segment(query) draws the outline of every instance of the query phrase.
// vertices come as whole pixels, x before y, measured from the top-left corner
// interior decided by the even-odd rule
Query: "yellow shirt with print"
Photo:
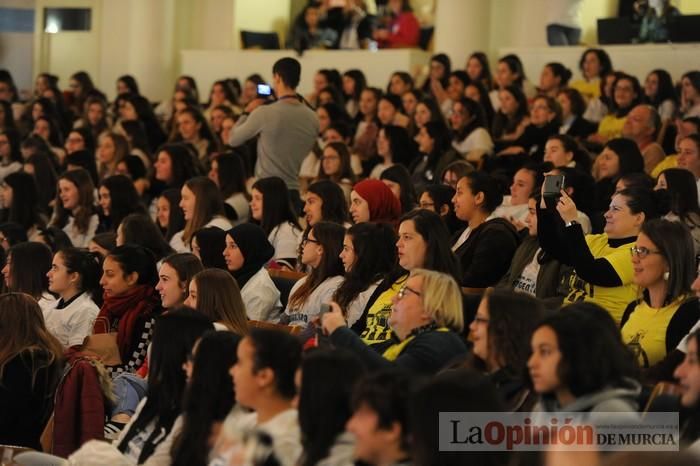
[[[379,295],[367,312],[366,325],[365,329],[360,336],[366,344],[370,345],[383,342],[389,340],[392,334],[388,321],[391,314],[392,304],[392,299],[398,292],[402,285],[406,282],[408,275],[401,277],[386,290]]]
[[[633,269],[630,250],[634,243],[629,243],[616,248],[609,246],[607,233],[597,235],[586,235],[586,242],[592,255],[597,259],[603,258],[609,262],[622,282],[621,286],[612,287],[594,286],[577,276],[574,269],[568,277],[568,285],[569,293],[563,304],[570,304],[578,302],[589,302],[597,304],[606,309],[619,326],[624,311],[628,304],[638,298],[638,288],[633,282]]]
[[[686,300],[688,296],[682,296],[666,306],[657,309],[650,306],[643,300],[636,306],[621,330],[624,343],[630,347],[636,357],[640,367],[647,368],[656,364],[666,356],[666,335],[669,323],[682,303]]]
[[[598,133],[603,136],[609,140],[610,139],[621,137],[623,127],[625,123],[627,116],[619,118],[612,114],[607,115],[600,121],[598,129]]]

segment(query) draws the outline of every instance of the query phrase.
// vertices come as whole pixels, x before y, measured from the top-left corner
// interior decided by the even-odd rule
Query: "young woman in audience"
[[[562,123],[559,129],[560,134],[569,136],[579,141],[586,140],[588,136],[596,132],[597,128],[596,124],[584,118],[583,115],[586,110],[586,105],[584,100],[580,93],[576,89],[570,88],[566,88],[559,91],[556,97],[562,112]]]
[[[35,120],[32,130],[32,133],[44,140],[49,147],[52,156],[56,158],[61,165],[65,157],[65,152],[63,148],[63,137],[55,122],[47,117],[41,116]]]
[[[5,221],[17,223],[23,227],[29,239],[35,239],[39,229],[46,225],[46,217],[40,212],[38,198],[37,186],[35,181],[30,174],[22,172],[10,173],[4,180],[0,186],[0,194],[1,202],[5,210],[6,214],[4,218]]]
[[[545,150],[545,146],[546,142],[550,136],[558,134],[561,123],[561,110],[558,103],[555,98],[547,96],[537,96],[533,101],[530,113],[529,123],[524,129],[521,135],[504,149],[499,152],[498,155],[525,154],[531,160],[538,162],[542,162]]]
[[[211,161],[211,166],[208,176],[220,189],[222,198],[225,204],[224,206],[227,216],[231,221],[238,222],[248,221],[249,215],[249,207],[250,197],[247,191],[246,184],[245,168],[242,158],[238,155],[231,152],[227,152],[219,155]]]
[[[386,94],[392,94],[396,96],[401,97],[407,92],[413,89],[414,85],[413,79],[409,73],[401,71],[396,71],[391,74],[386,90]]]
[[[518,56],[511,54],[499,58],[494,75],[495,87],[489,94],[493,108],[497,111],[501,110],[502,101],[499,92],[510,86],[516,88],[524,93],[525,76],[522,63]]]
[[[499,152],[502,148],[520,137],[529,122],[529,118],[527,101],[525,95],[519,87],[511,85],[498,91],[500,100],[499,109],[495,115],[491,131],[491,135],[496,145],[496,151]]]
[[[59,299],[54,308],[44,312],[44,318],[47,328],[60,342],[64,348],[82,345],[86,337],[91,334],[94,322],[99,312],[99,308],[95,301],[102,302],[101,289],[99,285],[100,268],[99,259],[95,254],[76,248],[69,248],[58,252],[54,255],[50,270],[47,274],[48,280],[48,290],[57,295]]]
[[[339,185],[343,190],[348,200],[353,185],[355,184],[356,178],[351,162],[351,156],[348,146],[342,142],[330,142],[324,147],[318,173],[317,180],[330,180]]]
[[[346,430],[346,425],[352,414],[352,395],[354,387],[365,373],[366,369],[357,357],[342,349],[312,351],[305,354],[295,377],[298,394],[297,406],[301,433],[301,441],[304,451],[298,463],[300,466],[329,465],[347,465],[354,464],[355,442],[354,436]],[[319,417],[318,413],[327,413]]]
[[[591,160],[588,154],[578,144],[574,138],[564,134],[556,134],[549,137],[545,143],[543,161],[551,163],[555,168],[564,167],[574,167],[586,173],[590,173],[591,165]]]
[[[655,189],[665,189],[670,197],[670,212],[664,216],[665,219],[684,223],[689,229],[693,238],[694,248],[696,255],[700,253],[700,207],[698,204],[697,187],[694,175],[688,170],[677,168],[670,168],[661,172],[658,177]]]
[[[176,143],[163,145],[157,153],[157,157],[154,163],[154,183],[152,187],[154,198],[161,192],[159,190],[173,188],[179,191],[187,180],[199,174],[193,157],[185,145]]]
[[[382,181],[376,180],[368,179],[360,182],[355,185],[351,193],[350,212],[352,219],[355,224],[372,221],[373,222],[385,222],[394,225],[401,214],[401,207],[400,202],[388,187]]]
[[[154,289],[159,293],[163,309],[171,309],[183,305],[188,296],[190,282],[196,274],[204,270],[202,262],[194,254],[188,253],[176,253],[164,258],[158,272],[158,281]]]
[[[4,129],[0,129],[0,182],[5,179],[8,175],[22,170],[22,158],[20,148],[20,137],[18,132],[12,128],[6,128]]]
[[[533,163],[528,163],[520,169],[514,175],[509,190],[511,196],[505,196],[500,206],[493,212],[493,216],[506,219],[512,222],[518,231],[524,228],[524,224],[525,220],[528,215],[528,200],[535,191],[539,189],[544,179],[543,171],[543,167]]]
[[[129,147],[128,142],[125,137],[120,134],[113,132],[105,132],[100,135],[98,141],[98,146],[96,152],[96,156],[98,163],[98,172],[100,179],[104,179],[117,173],[116,168],[119,162],[129,155]]]
[[[560,63],[556,62],[550,62],[543,67],[540,78],[539,92],[550,97],[555,98],[560,91],[568,86],[568,83],[573,73],[566,67]]]
[[[377,117],[382,126],[382,127],[391,126],[397,126],[406,129],[410,123],[410,119],[402,113],[402,103],[400,97],[392,94],[384,94],[379,98],[377,109]]]
[[[135,155],[129,155],[117,165],[117,173],[129,177],[139,196],[145,197],[150,186],[150,181],[148,178],[148,173],[146,167],[141,159]]]
[[[84,108],[81,112],[82,117],[74,122],[74,128],[87,128],[91,132],[94,142],[98,139],[99,135],[110,128],[110,122],[108,116],[107,102],[102,98],[95,96],[91,96],[86,99]]]
[[[185,222],[185,226],[181,233],[176,233],[170,241],[171,247],[178,252],[185,252],[190,251],[190,243],[194,232],[202,228],[211,227],[216,227],[226,230],[231,227],[231,223],[225,216],[221,194],[215,183],[207,177],[199,176],[186,181],[181,191],[181,199],[179,206],[183,211]]]
[[[349,116],[354,119],[360,112],[360,107],[359,103],[361,99],[361,95],[363,91],[367,86],[366,78],[363,72],[358,69],[350,69],[352,70],[345,71],[342,76],[342,89],[345,100],[345,109]]]
[[[631,248],[634,277],[633,281],[641,290],[641,297],[628,305],[621,319],[622,340],[633,350],[640,368],[649,368],[660,361],[679,344],[680,340],[687,334],[700,317],[698,299],[691,294],[691,285],[695,277],[695,259],[687,252],[692,249],[692,238],[687,228],[680,223],[658,219],[643,223],[635,245]]]
[[[543,251],[537,237],[537,216],[536,207],[540,197],[540,193],[533,193],[528,200],[528,214],[525,221],[529,233],[522,241],[515,252],[508,271],[500,281],[499,286],[505,287],[543,299],[553,298],[561,300],[563,296],[560,284],[561,277],[568,272],[568,268]]]
[[[226,232],[216,227],[208,227],[199,230],[194,234],[191,243],[192,253],[200,259],[205,269],[210,268],[217,268],[226,270],[226,264],[221,253],[225,247],[225,240]]]
[[[182,402],[182,429],[174,440],[170,454],[173,466],[207,465],[209,460],[208,455],[214,446],[214,442],[224,420],[234,406],[235,398],[233,382],[229,372],[237,360],[237,348],[242,336],[227,332],[207,332],[196,342],[186,363],[187,383]]]
[[[604,144],[610,139],[620,137],[629,111],[641,102],[643,96],[641,87],[636,77],[628,75],[624,73],[619,73],[612,85],[613,96],[608,114],[600,121],[597,132],[588,137],[589,142],[600,144]]]
[[[470,225],[453,242],[452,249],[460,262],[461,270],[460,286],[481,288],[495,285],[507,271],[519,241],[516,230],[508,220],[494,217],[493,213],[501,203],[503,197],[496,181],[484,172],[472,172],[459,180],[453,201],[456,217]]]
[[[61,228],[69,237],[75,247],[86,247],[96,232],[99,223],[99,219],[94,207],[94,194],[95,188],[88,172],[83,169],[66,172],[59,177],[57,185],[57,192],[53,216],[50,225]]]
[[[0,440],[1,444],[21,446],[41,451],[40,438],[52,411],[55,392],[62,370],[62,360],[63,349],[60,343],[46,328],[41,309],[33,299],[26,294],[13,292],[0,295],[0,339],[3,343],[0,353],[0,427]]]
[[[607,211],[612,197],[616,190],[616,183],[619,178],[631,173],[644,173],[644,161],[636,142],[623,138],[609,140],[595,162],[594,174],[596,180],[593,203],[593,215],[591,219],[594,232],[601,232],[604,225],[602,214]]]
[[[51,268],[52,258],[52,252],[46,245],[38,242],[25,242],[14,245],[9,249],[2,272],[5,285],[9,291],[25,293],[37,301],[44,314],[54,307],[57,299],[49,292],[49,282],[47,274]]]
[[[402,104],[404,111],[411,121],[410,126],[412,129],[412,134],[415,130],[414,123],[414,117],[417,104],[423,97],[423,95],[421,91],[417,89],[412,89],[404,93],[401,97]]]
[[[120,112],[122,120],[137,120],[142,123],[147,136],[149,148],[151,153],[155,153],[159,146],[166,142],[166,136],[162,129],[151,104],[145,97],[131,94],[124,97],[124,109],[127,113]]]
[[[406,168],[402,165],[393,165],[382,172],[380,179],[392,192],[399,201],[402,208],[402,214],[413,210],[417,205],[417,200],[416,191],[411,180],[410,174]]]
[[[473,354],[496,387],[499,396],[509,411],[529,412],[536,401],[523,377],[530,352],[530,339],[537,324],[545,315],[544,305],[541,301],[521,293],[496,289],[488,289],[481,299],[476,315],[469,327]]]
[[[463,330],[462,295],[458,285],[450,275],[423,269],[415,269],[392,300],[392,311],[388,320],[396,339],[381,348],[367,346],[364,341],[348,328],[342,311],[337,303],[331,303],[332,311],[323,314],[321,318],[324,332],[327,333],[335,346],[350,349],[360,357],[370,370],[386,367],[398,367],[428,375],[435,374],[454,358],[466,354],[466,346],[458,335]]]
[[[686,73],[682,76],[681,83],[681,101],[680,112],[684,118],[691,117],[700,117],[700,71],[694,70]]]
[[[644,91],[645,101],[656,108],[662,121],[670,121],[675,117],[678,106],[675,88],[670,74],[665,69],[655,69],[647,75],[644,85]]]
[[[637,401],[642,386],[633,378],[636,371],[631,355],[622,342],[615,323],[607,312],[598,306],[588,303],[581,303],[570,306],[565,312],[555,313],[541,321],[533,332],[531,340],[531,355],[527,361],[531,385],[541,399],[532,412],[555,413],[560,411],[600,413],[621,412],[636,417]]]
[[[439,182],[439,177],[447,165],[457,159],[458,156],[455,151],[450,149],[450,135],[448,130],[443,122],[437,122],[429,121],[418,130],[414,140],[417,144],[418,148],[419,156],[409,168],[411,174],[411,178],[418,191],[422,191],[427,186],[434,183]]]
[[[421,89],[426,94],[432,96],[432,85],[433,81],[439,81],[443,88],[448,87],[448,78],[452,70],[451,67],[451,61],[449,56],[443,53],[434,54],[430,59],[430,67],[429,74]]]
[[[190,144],[196,149],[199,160],[203,165],[208,165],[208,157],[217,147],[216,140],[203,114],[196,108],[189,106],[176,115],[177,125],[177,137],[175,140]]]
[[[413,118],[413,126],[417,129],[421,128],[430,121],[440,123],[445,126],[445,120],[436,101],[431,97],[423,97],[416,105],[416,109]]]
[[[354,143],[352,152],[358,154],[363,163],[374,158],[377,151],[376,140],[379,130],[380,123],[377,117],[377,112],[379,99],[382,95],[382,91],[376,88],[368,87],[361,91],[359,106],[359,111],[355,119],[356,132],[353,139]]]
[[[63,249],[73,246],[69,238],[64,231],[56,227],[47,227],[39,229],[36,241],[44,244],[50,249],[53,254]]]
[[[436,271],[450,275],[456,280],[459,276],[459,265],[449,246],[449,233],[438,215],[424,210],[415,210],[402,217],[398,231],[398,239],[396,243],[396,253],[398,257],[398,266],[384,278],[370,298],[359,320],[353,327],[367,344],[379,343],[388,340],[391,336],[391,330],[387,324],[391,309],[392,300],[406,281],[408,272],[418,268]]]
[[[252,187],[251,214],[252,219],[259,223],[274,248],[274,260],[283,266],[293,268],[295,264],[297,255],[297,249],[301,238],[302,230],[298,222],[297,215],[294,211],[287,187],[283,180],[277,177],[259,179]]]
[[[152,254],[143,247],[131,244],[115,247],[105,259],[102,266],[103,272],[100,284],[104,291],[104,301],[93,327],[93,334],[117,332],[117,342],[121,364],[108,367],[113,377],[122,372],[135,372],[146,361],[146,352],[151,341],[155,318],[161,312],[160,298],[154,287],[158,279],[155,260]],[[154,367],[152,362],[150,368]]]
[[[231,108],[232,110],[236,108],[237,97],[236,92],[229,80],[223,80],[215,81],[210,90],[209,101],[203,113],[208,120],[211,119],[213,110],[218,106],[225,106]]]
[[[154,222],[148,216],[140,214],[129,214],[121,223],[117,230],[116,245],[121,246],[127,244],[139,245],[149,250],[154,256],[158,263],[167,256],[175,252],[161,234]]]
[[[246,309],[243,303],[239,286],[228,271],[212,268],[203,270],[196,274],[189,283],[189,294],[184,304],[206,315],[212,322],[216,330],[225,330],[242,336],[247,334],[249,330]]]
[[[2,248],[2,256],[4,261],[5,256],[11,247],[17,244],[22,243],[27,241],[27,237],[26,230],[19,224],[15,222],[4,222],[0,224],[0,245]]]
[[[181,194],[180,189],[166,189],[158,197],[156,203],[156,221],[159,229],[166,241],[169,242],[176,233],[184,229],[185,223],[184,214],[179,206],[181,199]]]
[[[131,180],[126,175],[113,175],[103,180],[100,184],[98,191],[99,201],[99,205],[101,209],[100,224],[99,229],[102,231],[116,231],[118,227],[126,216],[132,213],[146,215],[146,209],[141,203],[140,197],[137,192]]]
[[[494,146],[493,141],[486,127],[486,123],[484,114],[477,101],[463,97],[452,104],[452,111],[449,119],[452,131],[452,147],[463,157],[468,161],[475,162],[479,162],[483,156],[487,155],[492,153]]]
[[[479,81],[486,89],[490,90],[493,86],[493,80],[487,55],[483,52],[478,51],[471,54],[466,63],[465,70],[471,81]]]
[[[691,333],[687,339],[687,351],[683,361],[676,369],[673,376],[678,380],[681,392],[680,402],[682,407],[689,411],[688,419],[682,427],[681,434],[681,445],[688,445],[689,451],[697,452],[700,448],[700,426],[698,426],[698,421],[697,412],[700,407],[700,330],[696,330]]]
[[[575,80],[571,83],[570,87],[576,90],[582,95],[587,103],[601,95],[601,82],[605,76],[609,74],[613,69],[610,58],[607,53],[602,49],[589,48],[583,52],[579,61],[579,68],[582,74],[583,79]]]
[[[321,305],[328,303],[343,280],[343,266],[339,256],[342,250],[345,231],[344,227],[335,223],[325,222],[318,222],[310,229],[302,241],[300,263],[309,268],[309,274],[297,281],[291,289],[286,309],[280,321],[293,326],[305,327],[320,313]]]
[[[280,293],[264,266],[274,257],[274,247],[270,243],[263,229],[255,224],[246,223],[235,226],[227,232],[226,240],[226,246],[223,252],[227,267],[240,287],[242,297],[249,320],[274,321],[278,319],[281,311]]]
[[[451,236],[464,227],[463,223],[457,219],[452,202],[455,193],[455,189],[447,185],[441,184],[431,184],[426,187],[419,199],[419,203],[418,208],[437,213],[441,217],[447,228]]]
[[[663,194],[643,187],[632,186],[612,196],[609,210],[605,213],[606,226],[603,234],[585,235],[579,222],[575,203],[565,191],[561,190],[561,196],[555,205],[547,206],[544,197],[538,208],[538,237],[543,250],[562,263],[572,266],[574,270],[564,283],[568,283],[569,292],[563,303],[568,304],[582,301],[591,302],[604,307],[616,322],[620,322],[626,306],[637,297],[637,287],[634,281],[634,267],[628,255],[629,245],[635,242],[643,223],[658,217],[668,210]]]
[[[328,180],[321,180],[310,185],[307,191],[303,210],[307,225],[311,227],[320,221],[331,222],[343,225],[348,223],[349,216],[347,203],[344,192],[336,183]]]
[[[418,155],[414,142],[410,138],[407,131],[401,127],[393,125],[386,125],[380,129],[377,141],[377,152],[382,161],[372,169],[369,178],[378,179],[383,171],[395,164],[400,164],[408,167],[417,159]]]
[[[183,426],[182,402],[187,386],[186,374],[183,368],[197,340],[214,328],[205,316],[186,308],[178,308],[158,317],[153,330],[153,340],[149,359],[148,384],[146,395],[140,402],[134,415],[112,445],[98,440],[91,440],[70,456],[69,461],[78,464],[91,463],[97,457],[106,462],[117,464],[131,463],[136,464],[171,464],[171,457],[174,439],[179,436]],[[206,393],[199,393],[198,397],[204,397]]]

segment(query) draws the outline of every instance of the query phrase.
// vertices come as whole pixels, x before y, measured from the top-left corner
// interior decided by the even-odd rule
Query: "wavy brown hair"
[[[240,294],[240,289],[236,281],[228,271],[211,267],[198,273],[192,278],[197,287],[196,307],[198,311],[204,314],[213,322],[220,322],[227,326],[231,332],[241,335],[245,335],[249,332],[246,309]]]

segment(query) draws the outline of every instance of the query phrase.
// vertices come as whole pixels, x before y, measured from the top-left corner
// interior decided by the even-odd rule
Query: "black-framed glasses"
[[[650,254],[661,254],[661,252],[657,250],[651,250],[645,247],[642,247],[634,246],[630,248],[630,252],[632,256],[636,256],[642,259],[646,257]]]
[[[302,239],[301,246],[303,247],[308,243],[321,244],[319,241],[306,237]]]
[[[421,293],[420,292],[409,287],[405,284],[404,283],[399,290],[397,295],[399,300],[401,300],[406,296],[406,292],[410,292],[420,297]]]

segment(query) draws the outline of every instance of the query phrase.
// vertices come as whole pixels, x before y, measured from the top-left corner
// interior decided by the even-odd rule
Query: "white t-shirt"
[[[371,171],[369,175],[370,180],[371,179],[380,179],[381,174],[387,169],[394,165],[395,164],[378,163],[380,164],[375,165]]]
[[[320,313],[321,305],[330,303],[333,295],[343,281],[343,276],[334,276],[328,278],[315,288],[300,308],[291,309],[288,304],[284,312],[289,318],[288,325],[304,327]],[[308,275],[298,280],[293,286],[290,292],[290,297],[307,281]]]
[[[525,222],[528,214],[528,204],[511,205],[511,196],[504,196],[504,200],[502,204],[498,207],[496,209],[493,214],[494,217],[508,219],[511,217],[521,222]]]
[[[465,156],[469,153],[476,150],[482,151],[487,154],[493,153],[494,144],[492,139],[487,130],[482,127],[474,129],[463,141],[452,141],[452,147],[462,155]]]
[[[48,292],[44,292],[41,297],[41,298],[36,301],[41,309],[44,316],[57,305],[57,300],[52,294]]]
[[[44,318],[47,328],[61,343],[65,348],[82,344],[86,336],[91,334],[94,322],[99,312],[99,308],[91,298],[87,292],[83,292],[65,307],[61,309],[57,309],[58,301],[55,302],[54,307],[44,313]]]
[[[72,245],[77,248],[87,248],[95,234],[99,224],[99,220],[98,215],[94,214],[90,218],[88,227],[85,233],[80,233],[74,223],[74,217],[70,216],[67,223],[63,228],[63,230],[67,235],[71,241]]]
[[[700,329],[700,319],[690,330],[687,335],[683,338],[677,346],[678,350],[684,353],[687,353],[687,349],[688,339],[689,335]]]
[[[572,28],[581,28],[580,10],[583,2],[583,0],[549,0],[545,6],[546,8],[548,24],[553,24],[560,25]]]
[[[268,237],[269,242],[271,243],[275,250],[274,260],[285,259],[296,259],[297,255],[298,247],[300,243],[303,231],[287,221],[272,229]]]
[[[231,196],[225,200],[225,203],[230,206],[235,211],[238,218],[235,223],[242,223],[247,221],[249,217],[249,203],[247,199],[243,193],[236,193]]]
[[[538,248],[531,262],[525,266],[519,277],[514,280],[513,287],[514,291],[519,291],[535,296],[536,294],[537,277],[540,269],[540,265],[537,259],[542,248]]]
[[[347,325],[351,326],[360,319],[370,298],[378,286],[380,282],[378,281],[371,284],[366,290],[359,293],[357,297],[351,302],[346,310],[347,320]]]
[[[273,448],[275,455],[280,462],[282,466],[295,466],[302,452],[301,437],[297,410],[293,409],[289,409],[278,414],[271,419],[263,423],[258,424],[257,420],[258,416],[257,413],[250,413],[241,419],[241,425],[244,429],[249,430],[257,429],[266,433],[273,439]]]
[[[249,319],[254,320],[275,322],[279,320],[279,315],[282,309],[282,305],[280,301],[280,293],[265,268],[262,268],[248,280],[241,290],[241,296]]]

